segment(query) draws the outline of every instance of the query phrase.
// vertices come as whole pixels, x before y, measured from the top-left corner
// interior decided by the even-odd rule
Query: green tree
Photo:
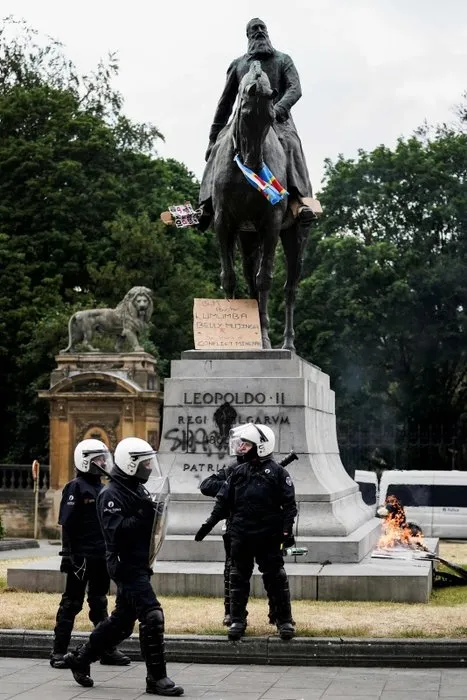
[[[196,201],[197,182],[181,163],[156,157],[156,145],[162,134],[153,125],[133,123],[122,113],[122,98],[111,85],[118,68],[114,55],[88,76],[80,76],[58,42],[48,38],[46,42],[25,24],[8,19],[0,27],[0,379],[3,392],[1,419],[5,437],[0,458],[27,461],[34,455],[42,460],[47,453],[47,406],[36,398],[37,390],[46,386],[56,352],[66,344],[67,319],[74,310],[96,305],[116,305],[132,284],[146,284],[155,291],[156,320],[148,343],[165,361],[190,344],[189,302],[193,296],[216,292],[213,237],[188,230],[165,229],[157,217],[170,204],[189,199]]]
[[[464,413],[467,399],[467,274],[467,134],[443,127],[432,132],[426,130],[409,139],[401,139],[394,150],[382,146],[369,153],[360,150],[357,160],[340,158],[334,163],[327,161],[325,187],[321,197],[326,213],[315,234],[320,240],[310,248],[306,263],[307,275],[301,285],[298,315],[298,346],[302,353],[330,373],[337,389],[338,409],[342,421],[367,421],[379,416],[397,423],[427,426],[434,424],[452,428]]]

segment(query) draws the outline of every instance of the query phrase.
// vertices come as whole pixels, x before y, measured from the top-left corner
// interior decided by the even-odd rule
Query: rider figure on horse
[[[265,23],[257,17],[247,23],[248,52],[233,61],[228,68],[226,83],[217,107],[209,137],[209,143],[206,155],[206,165],[200,189],[200,203],[202,210],[199,227],[202,231],[208,228],[213,214],[211,201],[213,174],[213,154],[218,137],[228,122],[237,96],[240,82],[248,72],[253,61],[260,61],[262,69],[268,75],[271,87],[277,93],[274,99],[275,122],[274,128],[287,156],[287,189],[289,193],[289,207],[294,217],[305,224],[316,218],[312,206],[312,189],[302,145],[290,112],[291,108],[301,97],[301,89],[298,73],[290,56],[274,49],[269,38]]]

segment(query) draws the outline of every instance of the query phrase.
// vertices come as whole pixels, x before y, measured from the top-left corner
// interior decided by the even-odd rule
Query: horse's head
[[[243,78],[239,87],[236,130],[236,146],[243,163],[254,170],[259,169],[263,163],[263,143],[270,128],[274,121],[274,115],[273,100],[277,93],[276,89],[271,89],[269,78],[266,73],[262,71],[260,61],[253,61],[248,72]]]

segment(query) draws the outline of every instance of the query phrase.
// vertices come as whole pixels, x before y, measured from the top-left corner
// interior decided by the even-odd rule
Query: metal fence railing
[[[467,437],[463,424],[447,426],[442,424],[435,425],[401,424],[384,421],[370,421],[363,423],[353,423],[337,419],[337,433],[341,459],[347,471],[352,474],[355,469],[366,469],[376,471],[388,469],[467,470]]]

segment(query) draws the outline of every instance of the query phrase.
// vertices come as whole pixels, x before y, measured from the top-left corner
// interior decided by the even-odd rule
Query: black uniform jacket
[[[105,540],[108,572],[112,578],[118,580],[125,580],[132,577],[135,571],[150,569],[149,560],[152,538],[152,531],[155,514],[154,507],[146,489],[135,478],[117,475],[104,488],[98,498],[98,514]],[[133,493],[129,493],[126,489],[130,489]]]
[[[79,473],[76,477],[65,485],[62,494],[59,515],[59,523],[62,527],[62,551],[65,556],[75,555],[98,558],[105,557],[105,544],[104,539],[97,515],[97,498],[103,487],[99,476]]]
[[[292,532],[293,525],[297,512],[294,487],[289,473],[271,458],[238,466],[227,480],[217,496],[215,505],[208,522],[212,527],[226,517],[229,521],[229,531],[237,536],[252,535],[277,536],[284,532]]]
[[[222,468],[217,472],[208,477],[202,481],[199,487],[201,492],[203,495],[215,498],[216,497],[226,481],[240,462],[235,461]]]

